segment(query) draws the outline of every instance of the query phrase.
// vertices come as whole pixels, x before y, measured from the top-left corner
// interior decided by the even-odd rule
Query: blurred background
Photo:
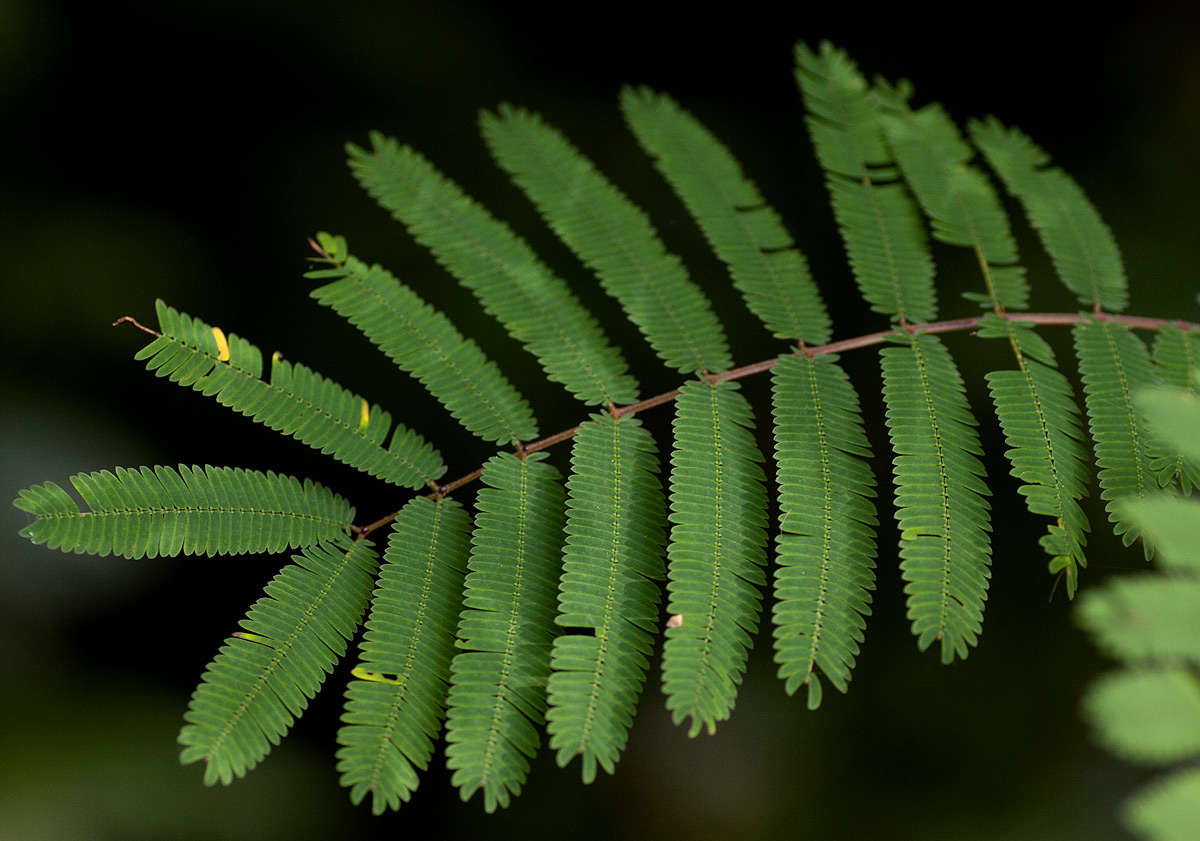
[[[791,68],[793,43],[830,39],[848,50],[867,74],[914,80],[917,104],[939,99],[960,119],[991,113],[1024,129],[1084,186],[1118,237],[1130,272],[1133,313],[1197,319],[1195,264],[1200,162],[1200,21],[1169,4],[1137,3],[1080,19],[1051,3],[949,27],[924,20],[770,12],[742,2],[718,14],[640,6],[210,0],[167,3],[0,0],[0,313],[1,495],[10,501],[23,486],[116,465],[210,463],[279,470],[324,481],[352,499],[363,523],[398,507],[404,496],[144,371],[131,357],[145,337],[110,323],[127,314],[153,326],[155,297],[313,367],[379,402],[440,445],[456,476],[488,456],[346,324],[308,299],[305,238],[320,228],[344,234],[360,257],[385,263],[472,334],[534,402],[546,434],[578,422],[581,407],[544,383],[534,364],[351,182],[342,145],[378,128],[411,144],[530,241],[607,324],[622,324],[619,313],[490,160],[475,128],[478,111],[508,101],[542,112],[645,208],[725,318],[739,365],[780,353],[757,329],[682,209],[624,129],[615,98],[622,83],[645,84],[672,94],[729,144],[806,252],[844,338],[884,326],[857,300],[803,125]],[[1076,716],[1081,686],[1106,666],[1070,622],[1069,602],[1053,589],[1037,539],[1042,530],[1019,506],[982,385],[990,350],[957,335],[947,340],[963,368],[982,429],[995,500],[993,582],[982,641],[966,662],[941,668],[934,652],[918,653],[905,621],[890,511],[882,509],[878,594],[850,694],[831,692],[813,714],[774,677],[768,628],[760,637],[733,720],[694,741],[671,725],[653,672],[618,774],[585,787],[544,750],[521,797],[505,812],[485,817],[479,800],[461,805],[438,756],[411,804],[380,819],[350,805],[333,765],[344,669],[333,677],[289,738],[249,777],[230,787],[204,788],[199,767],[178,765],[175,738],[190,694],[208,660],[281,563],[281,558],[184,558],[138,562],[51,553],[16,537],[27,516],[8,506],[0,519],[0,839],[511,838],[562,826],[571,838],[1124,839],[1113,813],[1146,775],[1094,748]],[[1141,553],[1121,550],[1093,502],[1094,559],[1081,586],[1142,566]],[[1039,311],[1075,310],[1022,221],[1017,224]],[[848,355],[878,453],[886,451],[875,354]],[[976,311],[955,292],[977,284],[968,261],[938,249],[943,318]],[[617,336],[649,395],[676,386],[631,328]],[[1076,384],[1067,333],[1049,334]],[[646,417],[665,446],[670,411]],[[890,498],[888,459],[878,459],[882,499]],[[747,381],[746,392],[764,408],[765,382]]]

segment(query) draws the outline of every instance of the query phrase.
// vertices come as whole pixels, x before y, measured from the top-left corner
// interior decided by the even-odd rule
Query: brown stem
[[[308,236],[307,242],[312,249],[319,255],[319,258],[307,258],[310,259],[321,259],[327,261],[331,259],[329,254],[320,246],[314,238]]]
[[[974,329],[982,323],[983,315],[943,321],[913,324],[904,321],[894,328],[817,346],[800,345],[799,351],[810,358],[884,343],[889,337],[904,332],[915,335],[956,332]],[[992,314],[1010,321],[1047,325],[1069,325],[1095,318],[1124,324],[1133,329],[1155,329],[1170,325],[1186,330],[1200,329],[1200,325],[1177,319],[1166,319],[1105,313],[1097,310],[1091,313],[1048,313],[1002,312]],[[776,357],[717,374],[704,373],[703,377],[713,383],[729,380],[736,380],[772,369],[779,363]],[[679,396],[679,388],[622,407],[608,407],[615,419],[674,401]],[[521,454],[536,452],[573,438],[581,427],[575,426],[518,448]],[[434,489],[429,498],[442,498],[479,478],[483,471],[482,467]],[[393,521],[398,515],[398,510],[362,527],[354,525],[350,527],[356,542]],[[112,324],[130,323],[144,332],[157,337],[162,335],[142,325],[130,316],[123,316]],[[324,256],[328,257],[317,244],[310,240],[311,247]]]
[[[890,329],[817,346],[801,346],[800,351],[810,358],[881,344],[901,331],[913,334],[931,334],[966,331],[979,327],[984,317],[975,316],[944,321],[913,324],[909,323]],[[1047,325],[1070,325],[1094,318],[1122,323],[1134,329],[1157,329],[1171,324],[1182,329],[1200,329],[1200,325],[1188,321],[1102,313],[1048,313],[1002,312],[993,314],[1010,321]],[[772,358],[716,374],[703,375],[711,382],[741,379],[776,367],[779,358]],[[627,406],[610,408],[613,417],[619,418],[674,401],[679,396],[679,389],[674,389]],[[523,453],[536,452],[573,438],[581,427],[575,426],[522,447]],[[482,474],[481,467],[440,487],[439,492],[430,497],[443,497],[479,478]],[[390,522],[397,516],[396,512],[364,527],[360,536]]]
[[[131,323],[138,329],[157,338],[161,336],[161,334],[140,324],[137,320],[130,316],[122,316],[113,322],[111,326],[117,326],[123,323]]]

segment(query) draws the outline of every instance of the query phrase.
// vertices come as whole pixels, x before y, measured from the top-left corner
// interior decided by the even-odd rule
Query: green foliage
[[[831,325],[804,258],[773,209],[767,205],[755,185],[743,176],[737,161],[725,146],[669,97],[644,89],[625,89],[621,96],[622,111],[642,147],[653,157],[657,167],[683,201],[718,257],[728,266],[731,279],[745,299],[748,307],[778,338],[797,339],[815,345],[829,341]]]
[[[942,663],[967,656],[967,647],[975,644],[980,630],[989,576],[990,544],[987,533],[990,528],[980,444],[961,379],[942,343],[934,336],[913,336],[906,346],[887,347],[883,352],[884,399],[887,406],[887,422],[895,457],[897,521],[901,532],[901,566],[908,596],[908,615],[921,650],[940,641]]]
[[[816,153],[825,172],[835,214],[857,284],[873,310],[903,322],[932,321],[936,313],[933,263],[916,207],[904,185],[896,180],[899,174],[881,131],[877,106],[862,76],[846,55],[825,42],[817,55],[801,44],[796,48],[797,78],[809,113],[807,124]]]
[[[1161,572],[1124,576],[1086,594],[1077,607],[1075,617],[1105,651],[1124,665],[1096,681],[1088,690],[1083,703],[1084,716],[1092,723],[1098,740],[1127,760],[1160,766],[1200,758],[1200,584],[1200,502],[1160,491],[1139,497],[1120,497],[1115,503],[1121,517],[1157,546]],[[1151,841],[1178,841],[1193,837],[1200,822],[1200,775],[1195,768],[1173,771],[1133,797],[1123,810],[1127,826]],[[1163,448],[1188,458],[1196,454],[1194,431],[1200,423],[1200,403],[1185,389],[1145,389],[1134,400],[1144,411],[1150,426],[1160,431]]]
[[[486,488],[480,491],[458,633],[459,652],[451,664],[447,728],[447,766],[454,771],[453,781],[465,801],[482,788],[487,812],[507,805],[511,796],[519,794],[540,741],[538,731],[544,720],[562,539],[564,497],[557,470],[544,461],[545,454],[533,454],[522,460],[506,453],[491,458],[481,476]]]
[[[986,176],[976,167],[967,165],[974,153],[941,106],[932,104],[914,112],[899,98],[891,98],[887,103],[880,122],[899,166],[924,212],[930,218],[933,238],[946,244],[969,247],[975,250],[988,290],[986,296],[976,292],[963,293],[965,297],[1005,309],[1025,309],[1029,291],[1024,270],[1018,263],[1018,253],[1006,213]]]
[[[1104,589],[1091,592],[1076,611],[1076,619],[1092,634],[1097,645],[1115,658],[1125,660],[1189,661],[1200,666],[1200,579],[1169,579],[1159,576],[1128,576],[1111,582]]]
[[[759,617],[765,560],[766,499],[760,462],[764,460],[754,441],[752,408],[731,382],[705,383],[687,382],[680,391],[674,425],[669,516],[672,525],[668,547],[668,612],[678,620],[667,629],[663,652],[663,689],[675,724],[691,717],[689,735],[697,735],[702,727],[714,733],[716,723],[730,716]]]
[[[486,359],[474,342],[464,339],[445,316],[432,308],[380,266],[366,264],[349,254],[343,239],[324,235],[320,238],[334,268],[310,272],[309,278],[337,278],[313,290],[312,296],[353,323],[401,369],[414,375],[464,427],[485,440],[494,442],[517,441],[534,437],[538,431],[529,406],[492,362]]]
[[[1130,545],[1141,534],[1135,523],[1122,515],[1115,499],[1130,493],[1142,496],[1159,486],[1150,459],[1150,444],[1144,420],[1133,401],[1134,389],[1161,383],[1143,343],[1124,326],[1107,321],[1091,320],[1078,323],[1072,332],[1084,385],[1085,399],[1103,499],[1110,500],[1106,507],[1117,534],[1122,536],[1125,545]],[[1148,544],[1146,550],[1148,558],[1151,550]]]
[[[502,107],[498,116],[485,113],[481,121],[483,135],[496,160],[531,199],[554,232],[595,273],[607,292],[614,296],[666,365],[682,372],[723,371],[732,365],[723,329],[702,292],[689,279],[680,259],[666,251],[645,214],[610,182],[564,136],[537,116],[524,110]]]
[[[180,465],[179,470],[164,466],[75,474],[69,480],[90,510],[82,511],[67,492],[52,482],[23,489],[13,504],[37,518],[20,532],[36,544],[45,543],[50,548],[102,556],[113,554],[132,559],[161,556],[241,554],[284,551],[332,539],[349,528],[354,511],[344,499],[312,481],[241,469]]]
[[[858,396],[845,373],[830,355],[813,359],[802,355],[781,357],[772,374],[780,514],[774,610],[776,661],[790,695],[802,684],[808,687],[808,708],[817,709],[822,699],[821,683],[814,670],[818,667],[839,691],[846,692],[865,626],[874,584],[875,535],[874,479],[867,461],[872,453],[862,428]]]
[[[408,800],[418,783],[417,770],[426,770],[442,725],[471,528],[470,515],[453,499],[434,501],[421,497],[408,501],[393,523],[358,660],[346,693],[345,726],[339,730],[338,768],[355,804],[371,792],[373,813],[379,814]]]
[[[388,449],[381,446],[391,428],[391,415],[304,366],[285,362],[280,354],[272,354],[269,382],[262,379],[262,354],[256,346],[232,333],[225,337],[222,331],[172,308],[160,300],[155,303],[162,334],[135,355],[135,359],[146,359],[148,369],[181,385],[188,386],[253,419],[385,481],[414,489],[433,482],[446,471],[441,456],[416,433],[400,424],[395,426]]]
[[[1152,422],[1149,426],[1151,438],[1151,457],[1160,485],[1167,486],[1177,479],[1185,493],[1190,493],[1192,488],[1200,487],[1200,444],[1196,436],[1184,434],[1189,430],[1177,428],[1159,431]],[[1154,360],[1166,386],[1187,390],[1195,399],[1200,398],[1200,381],[1191,375],[1200,365],[1200,331],[1184,330],[1175,325],[1167,325],[1157,332],[1153,352]],[[1173,412],[1152,412],[1152,407],[1176,399],[1175,393],[1146,390],[1137,398],[1137,406],[1146,414],[1153,414],[1159,425],[1177,423],[1180,416]],[[1177,453],[1156,439],[1178,440]]]
[[[980,337],[1007,338],[1017,358],[1019,369],[989,372],[986,379],[1009,450],[1005,453],[1012,465],[1012,474],[1024,483],[1020,489],[1031,513],[1054,517],[1054,522],[1039,542],[1051,558],[1049,566],[1051,573],[1064,572],[1068,596],[1075,597],[1081,567],[1086,567],[1086,534],[1091,528],[1079,502],[1086,494],[1090,476],[1080,415],[1071,386],[1055,366],[1055,357],[1049,346],[1029,327],[988,314],[981,324]]]
[[[1040,543],[1050,556],[1050,572],[1064,571],[1068,596],[1075,596],[1080,568],[1086,566],[1084,551],[1089,524],[1077,501],[1084,496],[1089,481],[1081,425],[1071,386],[1056,369],[1054,353],[1032,328],[1000,317],[1007,309],[1025,309],[1030,291],[1009,222],[996,192],[983,172],[969,163],[974,153],[942,108],[935,103],[913,112],[901,96],[886,97],[881,122],[900,168],[931,223],[933,238],[948,244],[973,249],[986,292],[966,292],[963,296],[991,310],[982,320],[979,336],[1008,340],[1018,369],[989,372],[986,379],[1006,442],[1013,475],[1023,483],[1020,491],[1027,499],[1030,512],[1055,518]]]
[[[1102,647],[1135,669],[1101,683],[1086,707],[1106,743],[1131,758],[1174,759],[1197,752],[1200,504],[1160,494],[1159,486],[1200,487],[1200,457],[1195,324],[1111,315],[1127,301],[1124,271],[1113,237],[1079,188],[1021,134],[992,121],[971,124],[968,141],[940,106],[910,107],[911,87],[867,82],[844,52],[798,46],[796,72],[812,140],[859,292],[889,328],[828,344],[834,330],[796,241],[724,143],[666,95],[628,88],[619,100],[626,122],[724,265],[748,308],[785,347],[737,369],[715,309],[636,204],[556,129],[531,112],[507,106],[481,116],[483,138],[497,161],[670,369],[688,375],[680,388],[641,400],[621,353],[622,330],[601,325],[525,242],[414,151],[378,134],[348,152],[355,177],[537,359],[541,372],[591,408],[582,424],[540,439],[532,407],[476,345],[387,270],[354,257],[341,237],[318,233],[314,297],[350,322],[470,431],[501,450],[445,484],[442,455],[381,409],[308,368],[273,355],[269,380],[253,344],[158,302],[160,333],[136,355],[149,369],[373,476],[429,495],[381,502],[393,513],[362,527],[346,501],[313,482],[231,468],[123,468],[71,478],[89,511],[53,482],[23,489],[15,503],[34,517],[21,534],[56,549],[133,557],[299,550],[210,665],[184,719],[182,760],[205,760],[207,783],[244,775],[282,737],[337,662],[367,609],[370,615],[348,686],[337,757],[342,784],[379,814],[410,799],[443,734],[454,786],[492,812],[520,793],[545,730],[560,767],[579,757],[582,780],[616,770],[663,626],[661,680],[667,709],[692,737],[731,717],[755,635],[772,562],[775,659],[787,694],[806,686],[809,709],[821,706],[824,682],[847,691],[871,610],[877,552],[874,459],[858,394],[835,354],[881,344],[882,395],[893,468],[900,565],[916,647],[939,645],[943,662],[966,657],[981,635],[991,556],[988,487],[965,382],[938,333],[969,329],[1005,350],[985,377],[1013,471],[1031,514],[1050,519],[1040,542],[1073,597],[1086,561],[1089,441],[1115,533],[1155,551],[1166,574],[1112,584],[1085,597],[1077,614]],[[1031,294],[1007,210],[972,150],[978,147],[1038,231],[1062,281],[1091,309],[1087,314],[1023,313]],[[980,277],[965,297],[984,311],[939,323],[930,238],[974,254]],[[1136,800],[1128,819],[1152,838],[1178,838],[1200,778],[1183,772]],[[1049,345],[1036,327],[1072,323],[1089,425]],[[660,443],[636,414],[675,402],[667,498],[660,483]],[[772,413],[768,432],[735,380],[771,369]],[[574,438],[565,485],[549,449]],[[759,440],[774,441],[775,485],[768,489]],[[774,557],[768,557],[769,490],[779,505]],[[381,569],[366,537],[391,527]],[[1160,327],[1152,357],[1130,328]],[[481,479],[473,507],[462,489]]]
[[[1118,248],[1110,230],[1076,182],[1059,168],[1046,168],[1050,157],[1019,130],[1006,128],[993,118],[984,122],[974,121],[968,127],[973,141],[981,149],[1009,192],[1022,203],[1031,224],[1037,231],[1061,278],[1083,304],[1114,311],[1124,310],[1128,299],[1125,272]]]
[[[563,569],[559,591],[557,624],[567,630],[554,641],[548,690],[547,729],[560,766],[580,755],[583,782],[594,780],[597,764],[610,774],[626,743],[653,646],[664,569],[662,559],[665,506],[659,481],[657,451],[652,437],[636,418],[599,415],[582,425],[574,441],[568,491]]]
[[[409,229],[415,238],[430,249],[444,267],[475,293],[487,310],[537,357],[549,378],[560,383],[586,403],[600,406],[633,402],[638,388],[617,348],[607,343],[599,326],[560,279],[552,275],[527,245],[446,179],[420,153],[373,132],[371,152],[349,145],[351,169],[365,189]]]
[[[182,763],[205,761],[205,783],[228,783],[252,769],[283,736],[302,712],[345,651],[366,610],[377,561],[370,542],[340,537],[305,549],[268,584],[265,595],[254,604],[240,624],[244,630],[230,637],[207,668],[191,700],[179,738]]]

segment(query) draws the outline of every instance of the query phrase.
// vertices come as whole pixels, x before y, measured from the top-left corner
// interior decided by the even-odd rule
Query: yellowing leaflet
[[[219,327],[213,326],[211,330],[218,347],[218,361],[226,362],[230,360],[230,353],[228,344],[225,336],[223,332]]]

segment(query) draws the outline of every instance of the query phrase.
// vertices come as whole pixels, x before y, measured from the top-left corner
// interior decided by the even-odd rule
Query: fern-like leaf
[[[940,641],[942,662],[949,663],[957,656],[964,659],[980,633],[988,584],[990,552],[987,488],[979,441],[960,376],[946,349],[934,335],[919,335],[896,339],[909,346],[890,346],[882,351],[886,420],[895,455],[894,465],[902,574],[907,583],[908,613],[921,651]]]
[[[962,139],[956,126],[939,104],[933,104],[914,112],[904,103],[892,98],[881,118],[881,123],[896,160],[922,209],[931,220],[933,238],[944,243],[972,248],[976,253],[989,294],[967,293],[967,297],[991,307],[995,304],[1004,309],[1025,309],[1029,293],[1024,268],[1017,263],[1018,254],[1007,216],[994,189],[982,172],[968,164],[973,154],[971,147]]]
[[[683,372],[723,371],[732,364],[723,330],[706,297],[688,277],[680,258],[666,251],[646,214],[606,179],[562,134],[528,111],[501,106],[499,115],[483,114],[481,121],[484,138],[497,162],[534,203],[547,223],[580,260],[595,272],[607,292],[619,301],[626,313],[667,365]]]
[[[1049,347],[1031,328],[988,314],[978,330],[982,338],[1007,338],[1016,352],[1019,369],[988,372],[986,378],[999,421],[1009,448],[1006,455],[1012,465],[1012,474],[1023,483],[1018,491],[1026,498],[1029,512],[1056,518],[1039,542],[1051,557],[1050,572],[1064,572],[1069,598],[1075,595],[1081,566],[1086,567],[1085,545],[1089,522],[1078,501],[1086,495],[1089,481],[1088,455],[1084,446],[1080,412],[1067,379],[1053,366],[1055,359]]]
[[[795,52],[795,73],[808,113],[806,124],[820,165],[826,173],[834,173],[850,179],[895,178],[896,172],[879,125],[877,110],[865,80],[852,59],[843,51],[826,41],[821,43],[816,54],[804,43],[797,44]]]
[[[548,690],[547,730],[560,767],[580,755],[583,782],[594,781],[597,764],[610,774],[623,750],[643,686],[658,621],[659,583],[664,576],[663,557],[665,504],[658,478],[658,462],[654,441],[635,417],[596,416],[581,426],[575,438],[568,486],[566,537],[557,624],[567,630],[554,641]]]
[[[834,211],[858,286],[873,310],[909,322],[931,321],[936,315],[936,294],[933,283],[933,264],[917,210],[903,184],[893,183],[897,173],[879,126],[876,102],[855,65],[844,53],[825,42],[816,55],[801,43],[796,50],[797,77],[809,115],[806,121],[819,161],[825,171]]]
[[[760,453],[754,439],[752,410],[733,382],[711,383],[692,381],[682,386],[677,402],[670,482],[670,541],[668,547],[668,612],[677,619],[667,628],[663,654],[663,688],[675,724],[691,717],[689,736],[695,736],[704,728],[712,734],[718,721],[726,720],[732,711],[752,640],[758,626],[765,559],[766,502]]]
[[[244,630],[230,637],[207,669],[191,700],[179,738],[182,763],[205,761],[205,784],[229,783],[257,765],[292,726],[345,651],[365,612],[378,559],[369,542],[340,537],[305,549],[267,585],[265,596],[257,601],[240,624]]]
[[[560,279],[554,276],[523,240],[462,192],[419,153],[377,133],[371,133],[371,151],[350,145],[350,167],[364,188],[434,254],[440,263],[476,295],[485,308],[539,359],[549,379],[560,383],[587,404],[598,405],[633,403],[636,399],[637,385],[619,351],[607,342],[597,322]]]
[[[407,801],[418,784],[417,769],[426,770],[442,723],[469,544],[470,516],[451,498],[435,502],[420,496],[409,501],[394,520],[356,667],[346,693],[345,724],[338,732],[340,783],[351,788],[350,799],[357,804],[370,792],[374,814],[399,807],[401,801]]]
[[[1056,370],[1052,349],[1032,330],[988,312],[980,327],[979,336],[1007,339],[1016,359],[1017,369],[990,372],[986,377],[1005,438],[1013,475],[1024,483],[1019,492],[1026,497],[1030,512],[1056,518],[1041,543],[1051,557],[1049,566],[1052,573],[1065,572],[1067,595],[1074,597],[1080,568],[1087,565],[1083,550],[1089,525],[1078,500],[1085,494],[1088,478],[1079,413],[1068,381]],[[939,105],[931,105],[915,112],[897,97],[887,98],[881,122],[900,168],[931,223],[935,240],[973,249],[987,292],[966,295],[997,313],[1026,306],[1028,288],[1008,219],[988,178],[968,163],[974,152]]]
[[[789,694],[805,684],[809,709],[819,707],[823,693],[817,667],[840,692],[846,692],[862,638],[874,583],[875,536],[874,479],[867,460],[872,454],[863,430],[858,398],[844,371],[832,357],[782,356],[773,372],[773,397],[781,513],[774,609],[776,661]]]
[[[1121,517],[1115,502],[1120,497],[1141,497],[1158,486],[1150,456],[1150,445],[1144,419],[1133,401],[1133,392],[1142,387],[1160,384],[1161,380],[1152,365],[1144,344],[1124,325],[1108,320],[1089,319],[1076,325],[1073,331],[1074,343],[1084,385],[1085,399],[1103,499],[1108,500],[1107,510],[1115,532],[1129,546],[1141,534],[1133,523]],[[1147,558],[1151,550],[1146,546]]]
[[[318,238],[334,263],[333,268],[308,273],[305,277],[334,280],[311,291],[312,296],[353,323],[399,367],[419,379],[463,426],[488,442],[512,442],[536,438],[537,428],[529,405],[492,362],[487,359],[472,340],[464,339],[451,322],[379,265],[367,265],[347,252],[344,240],[324,234]]]
[[[387,449],[382,445],[392,427],[390,414],[302,365],[285,362],[279,354],[272,355],[270,381],[261,380],[263,362],[260,349],[233,333],[226,337],[223,332],[158,300],[155,305],[162,334],[136,353],[135,359],[146,360],[147,369],[202,393],[272,429],[294,437],[340,461],[389,482],[414,489],[433,482],[446,471],[440,455],[421,436],[401,424],[396,425]]]
[[[1200,368],[1200,332],[1193,330],[1186,331],[1174,325],[1166,325],[1157,332],[1153,353],[1156,366],[1166,386],[1184,390],[1195,398],[1200,398],[1200,381],[1192,377],[1192,372]],[[1192,488],[1200,488],[1200,446],[1173,450],[1160,441],[1162,433],[1151,426],[1151,458],[1160,485],[1165,486],[1178,481],[1185,493],[1191,493]],[[1143,394],[1142,399],[1156,400],[1152,394]],[[1191,440],[1195,440],[1193,428]],[[1196,454],[1188,457],[1189,451]]]
[[[621,95],[622,112],[639,141],[693,216],[717,256],[729,267],[731,277],[749,307],[776,337],[802,341],[814,345],[829,342],[831,324],[805,260],[774,210],[767,205],[753,182],[747,179],[730,151],[690,114],[670,98],[647,89],[626,88]]]
[[[1126,278],[1121,256],[1111,232],[1077,183],[1058,167],[1046,168],[1050,157],[1019,130],[1006,128],[993,117],[985,121],[973,121],[968,124],[969,134],[1004,183],[1008,191],[1021,202],[1031,225],[1037,230],[1062,282],[1075,294],[1081,303],[1113,311],[1124,310],[1128,299]]]
[[[103,556],[113,554],[132,559],[157,556],[242,554],[264,552],[276,553],[333,539],[347,531],[355,513],[346,501],[319,484],[290,477],[241,469],[179,465],[179,469],[163,466],[75,474],[69,480],[90,510],[81,510],[75,500],[57,484],[49,482],[21,490],[13,505],[34,515],[36,519],[21,531],[21,535],[51,548]]]
[[[486,465],[481,479],[486,486],[478,494],[476,520],[458,635],[461,652],[452,660],[447,721],[447,764],[464,801],[482,788],[486,811],[507,806],[511,797],[519,794],[539,744],[538,728],[543,724],[562,540],[564,494],[557,471],[545,461],[544,451],[521,459],[509,454],[496,455]]]

